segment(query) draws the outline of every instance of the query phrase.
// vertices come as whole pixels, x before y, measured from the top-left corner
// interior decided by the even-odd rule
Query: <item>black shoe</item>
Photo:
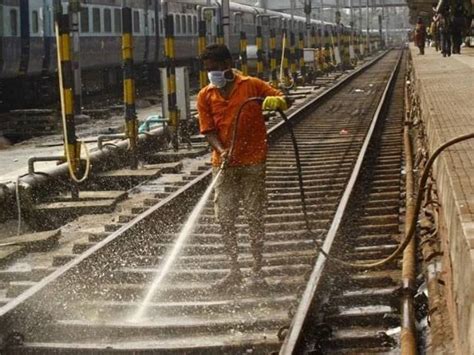
[[[246,288],[247,288],[253,291],[263,291],[268,290],[269,286],[265,279],[261,274],[262,273],[256,273],[249,277],[246,283]]]
[[[228,292],[236,289],[237,288],[241,286],[243,280],[241,271],[238,269],[234,270],[232,270],[222,279],[218,281],[212,285],[212,289],[218,292]]]

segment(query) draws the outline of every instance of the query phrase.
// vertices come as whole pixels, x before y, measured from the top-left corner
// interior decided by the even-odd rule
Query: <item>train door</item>
[[[4,62],[3,55],[3,46],[4,28],[5,23],[4,14],[4,8],[3,4],[0,3],[0,78],[2,77],[3,63]],[[0,89],[1,91],[1,86]],[[1,105],[1,101],[0,103]]]
[[[154,0],[153,9],[153,19],[152,19],[154,22],[152,27],[152,31],[153,45],[154,58],[152,62],[157,63],[159,62],[160,37],[161,33],[160,23],[161,19],[160,13],[159,2],[158,0]]]
[[[42,69],[42,76],[47,76],[52,70],[52,66],[56,64],[55,58],[57,58],[53,55],[54,47],[53,22],[53,7],[52,0],[43,0],[42,5],[39,11],[40,21],[41,26],[42,30],[43,46]]]
[[[15,77],[18,75],[20,52],[19,8],[18,3],[12,2],[17,6],[8,6],[4,4],[3,10],[4,16],[3,20],[4,25],[3,48],[2,52],[3,54],[3,65],[2,78]]]
[[[43,28],[41,18],[41,12],[42,2],[30,2],[29,20],[30,24],[30,43],[29,52],[28,75],[35,75],[41,73],[43,61],[44,51],[44,47]]]
[[[217,42],[218,30],[219,21],[218,17],[219,13],[217,8],[204,8],[202,11],[202,17],[206,23],[206,31],[207,43],[215,43]]]
[[[149,59],[150,43],[150,37],[151,27],[150,29],[151,15],[150,10],[151,0],[145,0],[143,16],[144,22],[144,46],[143,63],[145,64],[147,63]]]
[[[19,0],[20,12],[20,51],[19,76],[27,76],[30,54],[30,8],[28,0]]]
[[[270,16],[266,14],[260,14],[262,15],[258,15],[259,20],[258,20],[257,24],[261,26],[263,41],[263,45],[264,59],[268,53],[270,33]]]

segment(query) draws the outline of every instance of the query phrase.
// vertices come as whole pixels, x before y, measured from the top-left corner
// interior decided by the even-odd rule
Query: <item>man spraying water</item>
[[[225,45],[214,44],[207,47],[201,57],[211,83],[199,92],[197,106],[201,133],[205,135],[213,149],[212,161],[214,177],[218,174],[221,168],[226,167],[216,181],[214,203],[216,218],[220,226],[225,250],[230,260],[230,272],[214,286],[219,291],[228,291],[242,284],[243,280],[238,261],[238,241],[237,230],[235,225],[239,209],[239,201],[243,200],[243,210],[249,226],[249,235],[251,250],[254,260],[249,286],[259,288],[266,285],[262,272],[262,252],[264,241],[264,219],[267,201],[265,189],[265,180],[267,148],[266,130],[262,110],[285,110],[289,106],[282,93],[260,79],[244,76],[232,69],[232,59],[230,51]],[[264,97],[263,104],[252,102],[245,106],[237,121],[236,117],[242,104],[252,97]],[[235,128],[236,135],[234,138],[234,124],[238,124]]]

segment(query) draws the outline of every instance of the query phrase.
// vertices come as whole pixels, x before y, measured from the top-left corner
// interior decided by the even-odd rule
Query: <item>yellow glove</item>
[[[277,110],[285,110],[288,108],[287,105],[285,98],[280,96],[267,96],[263,102],[262,106],[262,110],[266,110],[270,111]]]

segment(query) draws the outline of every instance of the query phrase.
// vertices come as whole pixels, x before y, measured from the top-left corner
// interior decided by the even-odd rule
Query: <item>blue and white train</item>
[[[29,97],[17,91],[26,90],[37,96],[37,90],[44,90],[44,83],[39,89],[38,82],[54,78],[56,71],[56,48],[54,36],[54,27],[53,0],[0,0],[0,82],[0,95],[12,97]],[[82,0],[79,21],[80,43],[80,58],[84,88],[101,87],[118,82],[121,77],[121,12],[123,0]],[[137,66],[143,64],[158,65],[164,59],[164,24],[161,0],[126,0],[126,4],[132,8],[134,44],[134,61]],[[196,66],[198,34],[198,21],[208,3],[206,0],[174,0],[167,2],[168,12],[174,16],[174,29],[177,61]],[[242,29],[246,33],[249,43],[254,43],[257,23],[262,25],[264,38],[268,38],[271,27],[279,34],[283,28],[289,28],[291,15],[235,3],[230,4],[230,46],[233,53],[237,56],[239,44],[239,33]],[[208,36],[211,40],[216,36],[219,12],[219,2],[211,0],[210,4],[218,10],[206,13]],[[296,32],[305,31],[306,25],[304,17],[294,17]],[[321,23],[312,19],[312,27],[321,28]],[[325,30],[332,30],[332,24],[325,23]],[[68,0],[60,0],[66,7]]]

